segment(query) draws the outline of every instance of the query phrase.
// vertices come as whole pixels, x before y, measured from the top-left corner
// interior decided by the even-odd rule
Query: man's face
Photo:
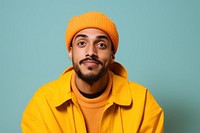
[[[70,51],[69,56],[72,61],[74,69],[78,76],[80,78],[86,82],[91,83],[98,81],[100,78],[106,74],[109,68],[110,64],[114,61],[111,41],[109,37],[105,32],[98,29],[93,28],[89,28],[80,31],[75,35],[72,41],[72,46]]]

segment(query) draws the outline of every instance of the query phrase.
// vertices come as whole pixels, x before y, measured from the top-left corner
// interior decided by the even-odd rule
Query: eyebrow
[[[109,37],[108,37],[104,35],[100,35],[95,38],[100,39],[105,39],[109,41],[110,40]],[[84,34],[77,34],[79,35],[75,36],[74,40],[75,40],[80,37],[87,38],[88,38],[88,36]]]
[[[108,36],[102,35],[100,35],[95,38],[101,39],[105,39],[109,41],[110,40]]]
[[[74,40],[75,40],[80,37],[87,38],[88,38],[88,36],[84,34],[77,34],[79,35],[75,36]]]

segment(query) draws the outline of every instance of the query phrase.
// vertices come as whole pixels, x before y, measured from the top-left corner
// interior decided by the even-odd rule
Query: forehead
[[[110,41],[110,39],[106,32],[103,31],[99,29],[93,28],[86,28],[88,29],[84,29],[80,31],[75,34],[74,38],[79,35],[83,35],[82,34],[90,37],[94,37],[94,38],[98,36],[104,36],[108,38]]]

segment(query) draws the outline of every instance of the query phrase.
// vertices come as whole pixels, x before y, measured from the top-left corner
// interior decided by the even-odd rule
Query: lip
[[[103,63],[97,59],[95,58],[89,57],[91,58],[87,57],[89,58],[82,59],[79,63],[80,66],[81,64],[85,66],[86,67],[91,70],[91,69],[96,68],[98,68],[100,64],[101,65],[103,66]]]
[[[99,65],[99,62],[92,60],[85,60],[87,61],[83,61],[83,65],[84,64],[88,66],[94,66]]]

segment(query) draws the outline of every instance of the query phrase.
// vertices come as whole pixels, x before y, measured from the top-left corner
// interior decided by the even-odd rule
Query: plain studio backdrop
[[[20,123],[23,111],[36,90],[43,85],[57,78],[65,69],[71,65],[65,45],[65,40],[64,36],[68,21],[72,17],[88,11],[100,11],[108,15],[117,25],[120,37],[119,49],[116,57],[116,61],[121,62],[126,68],[129,73],[129,80],[137,82],[148,88],[165,112],[165,133],[200,133],[200,127],[200,67],[200,2],[197,0],[152,0],[150,1],[128,0],[41,0],[0,0],[0,92],[0,106],[0,133],[21,133]]]

